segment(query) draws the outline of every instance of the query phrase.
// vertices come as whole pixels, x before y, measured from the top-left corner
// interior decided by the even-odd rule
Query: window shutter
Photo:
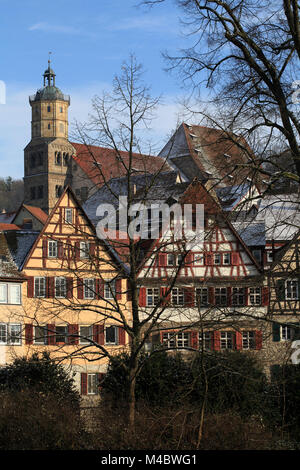
[[[80,242],[76,241],[78,242],[75,242],[75,259],[78,260],[80,259]]]
[[[193,349],[197,349],[199,348],[198,337],[198,333],[199,335],[198,331],[192,331],[191,334],[191,346]]]
[[[116,300],[121,300],[122,294],[122,281],[121,279],[117,279],[116,282]]]
[[[58,243],[58,257],[59,259],[63,259],[64,255],[64,246],[63,241],[59,240]]]
[[[33,325],[31,324],[25,324],[25,344],[29,345],[33,344]]]
[[[87,373],[81,373],[81,394],[83,395],[87,395]]]
[[[194,307],[195,303],[194,296],[194,287],[189,287],[184,289],[184,296],[185,306],[188,307]]]
[[[256,330],[255,333],[255,349],[258,350],[262,349],[262,331],[258,330]]]
[[[54,297],[55,290],[54,281],[54,277],[48,277],[47,279],[46,277],[47,289],[47,297],[52,298]]]
[[[242,332],[236,331],[235,338],[236,349],[238,350],[242,350],[243,349],[242,336]]]
[[[69,277],[67,279],[66,277],[67,287],[67,298],[69,298],[69,299],[73,297],[73,278]]]
[[[78,299],[83,299],[83,280],[78,278],[77,281],[77,295]]]
[[[132,297],[130,287],[130,283],[128,279],[127,280],[127,295],[126,293],[127,297],[127,300],[130,301],[132,300]]]
[[[194,261],[194,253],[192,252],[188,252],[185,259],[185,265],[188,266],[192,266]]]
[[[103,299],[104,297],[104,286],[105,282],[104,280],[100,278],[101,279],[96,279],[96,298],[99,299]]]
[[[47,239],[43,239],[42,242],[42,256],[44,259],[47,258],[48,254],[48,241]]]
[[[159,266],[166,266],[167,256],[166,254],[160,254],[158,255],[159,261]]]
[[[139,304],[141,307],[145,307],[146,305],[146,288],[144,287],[140,287],[139,292]]]
[[[275,289],[276,291],[276,296],[278,301],[284,301],[285,299],[285,283],[284,279],[281,279],[277,280]]]
[[[29,276],[28,278],[27,276],[27,294],[28,298],[32,298],[34,295],[34,278],[33,276]]]
[[[102,324],[97,324],[93,325],[93,341],[99,344],[100,345],[104,345],[104,325]]]
[[[262,306],[268,306],[269,304],[269,291],[268,287],[264,286],[262,288]]]
[[[169,303],[170,302],[171,292],[169,292],[169,294],[165,297],[164,297],[166,294],[168,290],[168,288],[166,287],[161,287],[160,290],[160,295],[162,299],[162,305],[165,305]]]
[[[205,253],[205,265],[213,265],[213,253],[209,252],[207,253]]]
[[[280,329],[281,327],[279,323],[273,322],[272,326],[272,330],[273,340],[275,342],[279,342],[280,340]]]
[[[47,327],[47,344],[50,345],[54,345],[55,343],[55,324],[48,324]]]
[[[213,334],[213,350],[218,351],[221,349],[220,340],[220,331],[214,331]]]
[[[121,327],[119,327],[118,330],[118,344],[121,345],[125,345],[125,329]]]
[[[231,264],[237,266],[235,265],[239,265],[239,263],[240,257],[239,252],[232,252],[231,255]]]
[[[78,336],[79,332],[79,328],[78,324],[69,324],[68,327],[68,344],[78,344],[79,340]]]

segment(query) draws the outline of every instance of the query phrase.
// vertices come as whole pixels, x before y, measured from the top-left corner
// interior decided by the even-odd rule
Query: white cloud
[[[86,31],[80,28],[73,27],[73,26],[54,24],[50,24],[46,22],[39,22],[32,25],[27,29],[30,31],[36,31],[48,33],[58,33],[72,35],[77,35],[90,36],[90,37],[94,36],[90,31]]]
[[[130,17],[124,18],[115,22],[110,23],[107,27],[107,29],[114,31],[139,30],[150,32],[161,32],[163,33],[176,31],[171,26],[173,22],[170,17],[158,16],[144,16],[142,17]]]

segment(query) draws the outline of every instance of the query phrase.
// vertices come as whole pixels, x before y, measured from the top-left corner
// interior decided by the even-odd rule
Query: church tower
[[[57,200],[60,196],[66,184],[71,184],[70,167],[71,157],[75,152],[75,150],[68,140],[68,110],[70,103],[70,97],[62,93],[60,89],[56,87],[55,82],[56,75],[50,66],[50,59],[47,68],[43,75],[43,87],[33,95],[29,97],[29,102],[32,109],[31,128],[31,140],[24,150],[24,203],[41,208],[48,214],[54,206]]]

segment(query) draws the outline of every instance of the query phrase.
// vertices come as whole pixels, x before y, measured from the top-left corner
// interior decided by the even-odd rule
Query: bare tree
[[[213,124],[228,130],[238,130],[250,143],[250,139],[260,142],[261,162],[251,162],[258,170],[263,170],[261,164],[277,147],[280,153],[288,147],[294,167],[288,170],[280,165],[272,170],[299,184],[300,170],[299,135],[300,128],[299,121],[298,87],[299,63],[299,2],[287,0],[275,1],[265,0],[259,3],[252,0],[175,0],[182,13],[182,23],[188,38],[188,46],[175,55],[164,54],[171,69],[177,69],[188,85],[203,102],[196,100],[197,112],[209,118],[213,114]],[[167,0],[145,0],[142,4],[151,5],[162,3]],[[211,94],[210,98],[204,99],[203,86],[208,88]],[[211,113],[207,104],[211,105]]]

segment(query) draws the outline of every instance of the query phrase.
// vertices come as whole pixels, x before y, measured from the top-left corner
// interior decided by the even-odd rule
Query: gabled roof
[[[90,145],[81,144],[72,142],[71,145],[76,149],[76,155],[72,155],[74,160],[93,183],[101,188],[104,182],[114,178],[123,176],[127,174],[127,170],[129,163],[129,153],[125,151],[121,151],[115,152],[117,150]],[[134,153],[132,161],[132,172],[137,174],[154,173],[162,171],[162,169],[169,170],[170,168],[162,157]]]
[[[36,247],[37,243],[43,235],[51,221],[52,218],[60,204],[66,193],[69,193],[72,198],[81,211],[86,220],[89,227],[96,237],[96,233],[94,225],[92,224],[74,193],[70,186],[66,186],[63,192],[53,208],[47,219],[47,221],[40,232],[38,232],[35,240],[27,254],[24,260],[22,267],[26,267],[26,263],[29,258]],[[125,269],[122,261],[114,250],[112,246],[110,246],[107,240],[101,240],[100,243],[102,242],[104,250],[107,252],[114,263],[117,267]]]
[[[0,234],[0,279],[4,279],[23,280],[23,276],[19,273],[18,268],[12,256],[6,235],[3,231]]]
[[[48,215],[40,208],[35,206],[31,206],[23,203],[21,205],[15,214],[12,220],[14,222],[22,209],[23,208],[24,208],[34,217],[44,225],[45,224],[48,217]]]
[[[204,181],[207,179],[213,179],[216,184],[223,186],[226,184],[239,184],[245,181],[252,171],[246,164],[250,162],[250,157],[254,158],[253,152],[243,137],[230,132],[219,129],[196,125],[189,125],[183,122],[170,140],[161,151],[159,155],[164,157],[168,157],[170,165],[177,167],[186,177],[190,182],[195,176]]]

